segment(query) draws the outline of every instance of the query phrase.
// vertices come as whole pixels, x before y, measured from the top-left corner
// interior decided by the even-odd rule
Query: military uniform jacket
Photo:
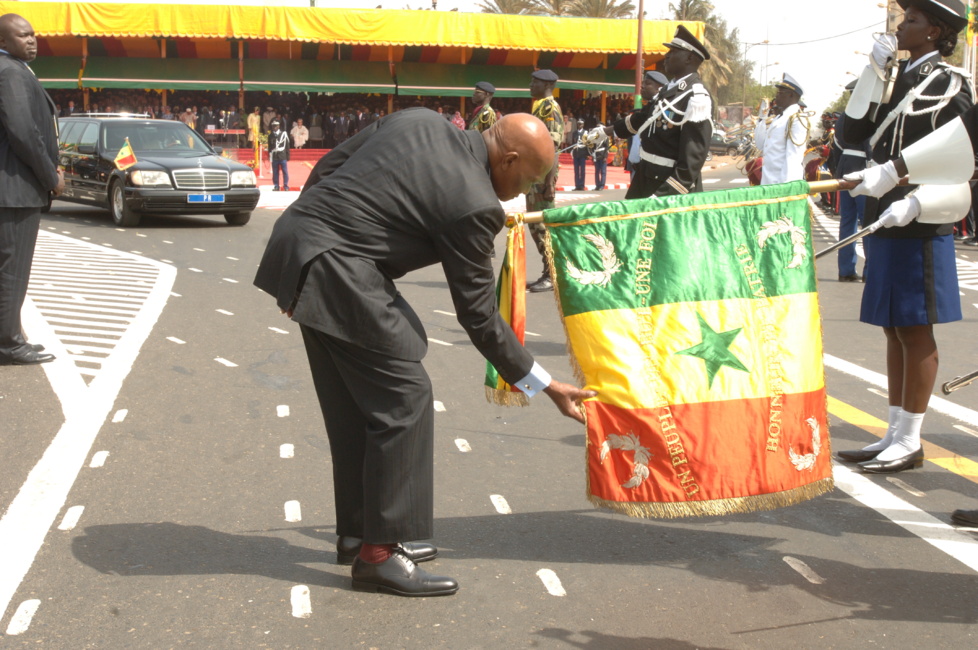
[[[614,124],[615,135],[623,139],[639,133],[641,144],[641,162],[651,166],[652,174],[663,179],[672,176],[689,191],[702,191],[702,168],[706,160],[713,131],[712,120],[713,100],[697,73],[693,73],[664,88],[644,107],[634,111]]]
[[[487,104],[477,108],[467,126],[467,130],[475,130],[481,132],[488,130],[497,120],[496,111]]]
[[[803,160],[810,132],[810,122],[797,103],[785,109],[781,115],[761,121],[755,129],[755,146],[762,151],[763,159],[761,185],[770,185],[802,180],[804,175]]]
[[[500,316],[496,305],[495,282],[490,257],[495,238],[505,224],[505,214],[491,184],[487,148],[480,132],[460,130],[433,111],[414,107],[377,120],[318,161],[300,195],[275,223],[254,284],[275,297],[281,310],[293,309],[293,320],[366,349],[400,359],[417,361],[423,358],[428,344],[420,319],[397,290],[393,282],[408,272],[438,263],[443,267],[458,319],[475,346],[511,384],[528,375],[534,361]]]
[[[58,136],[55,115],[55,105],[29,68],[21,61],[5,53],[0,53],[0,207],[17,208],[39,208],[48,205],[50,191],[57,187]]]
[[[858,142],[870,138],[877,138],[872,144],[872,160],[879,164],[898,158],[904,147],[911,145],[961,114],[973,105],[971,83],[943,61],[939,55],[934,55],[907,72],[908,60],[901,61],[890,101],[880,108],[875,121],[867,117],[857,120],[847,116],[843,126],[843,139],[848,142]],[[898,238],[929,237],[951,234],[954,224],[925,224],[914,221],[906,226],[880,229],[873,236]],[[906,197],[916,186],[896,187],[879,199],[867,197],[863,226],[875,222],[890,204]],[[922,92],[917,90],[921,97],[900,111],[900,105],[912,90],[921,86],[931,75],[935,76]],[[949,97],[945,97],[960,84],[958,91]]]

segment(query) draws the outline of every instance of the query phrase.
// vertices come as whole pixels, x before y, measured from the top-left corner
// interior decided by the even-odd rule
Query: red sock
[[[366,562],[376,564],[382,563],[388,559],[392,554],[395,544],[373,544],[363,543],[359,555],[360,559]]]

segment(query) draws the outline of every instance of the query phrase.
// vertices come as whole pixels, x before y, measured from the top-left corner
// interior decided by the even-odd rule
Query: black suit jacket
[[[505,224],[505,215],[490,183],[487,148],[479,131],[462,131],[429,109],[408,109],[380,119],[324,156],[315,166],[301,194],[276,222],[254,284],[276,297],[280,309],[294,308],[294,320],[364,348],[408,360],[421,360],[428,345],[421,322],[394,286],[393,280],[424,266],[442,264],[459,321],[477,348],[511,384],[528,375],[534,361],[498,314],[490,255],[495,237]]]
[[[32,72],[20,60],[0,52],[0,207],[23,208],[39,208],[48,205],[50,191],[56,188],[58,181],[57,169],[58,147],[57,125],[55,121],[55,105]]]

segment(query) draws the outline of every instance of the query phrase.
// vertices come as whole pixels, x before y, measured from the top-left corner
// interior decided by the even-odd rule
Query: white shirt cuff
[[[529,397],[531,398],[551,384],[551,375],[541,366],[536,361],[527,376],[519,380],[515,385],[518,388]]]

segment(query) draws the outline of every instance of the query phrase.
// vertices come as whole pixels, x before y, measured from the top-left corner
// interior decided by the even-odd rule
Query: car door
[[[73,171],[74,160],[78,137],[84,129],[84,124],[76,121],[72,121],[62,125],[60,129],[58,161],[59,166],[64,170],[65,188],[61,198],[68,199],[76,198],[74,184]]]
[[[72,179],[75,190],[75,198],[94,203],[106,203],[106,198],[104,183],[99,184],[98,175],[98,157],[99,122],[86,122],[79,136],[75,152],[72,173]]]

